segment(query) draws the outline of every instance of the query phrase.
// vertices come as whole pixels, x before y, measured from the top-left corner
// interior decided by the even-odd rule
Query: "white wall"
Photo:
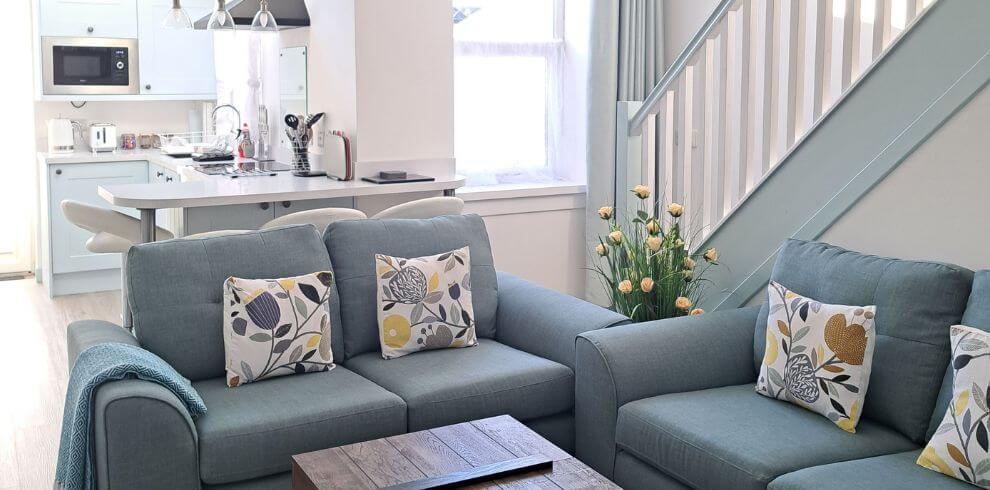
[[[663,0],[664,48],[665,63],[668,67],[687,45],[713,11],[719,0]]]
[[[310,50],[310,94],[312,111],[327,111],[333,128],[343,129],[353,135],[354,158],[358,175],[366,175],[389,167],[436,174],[453,172],[453,45],[451,4],[449,0],[421,0],[414,2],[397,2],[390,0],[308,0],[311,22],[309,42]],[[426,168],[409,168],[417,160],[422,160]]]
[[[496,199],[477,199],[469,193],[462,194],[466,201],[465,212],[483,215],[492,245],[495,265],[498,270],[505,271],[543,286],[578,297],[584,297],[585,273],[583,269],[588,251],[584,239],[585,225],[584,221],[585,193],[530,197],[508,197]]]
[[[953,263],[976,270],[990,268],[990,229],[987,225],[987,213],[990,208],[990,193],[986,190],[990,179],[990,140],[986,134],[990,124],[990,91],[986,88],[971,101],[823,234],[820,240],[862,252],[900,258],[931,260]]]

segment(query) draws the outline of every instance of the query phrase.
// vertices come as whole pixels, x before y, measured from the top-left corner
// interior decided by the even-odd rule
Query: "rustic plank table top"
[[[527,488],[574,489],[618,489],[616,485],[510,416],[506,415],[316,451],[293,456],[292,485],[295,490],[376,489],[447,475],[529,456],[541,455],[553,461],[551,469],[538,470],[467,486],[472,489]]]

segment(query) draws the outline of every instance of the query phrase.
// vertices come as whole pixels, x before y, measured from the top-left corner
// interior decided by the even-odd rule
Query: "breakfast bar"
[[[98,195],[114,206],[137,209],[140,213],[143,242],[154,241],[154,231],[156,227],[156,211],[160,209],[209,207],[291,201],[361,197],[388,194],[440,191],[449,196],[465,184],[465,177],[438,178],[434,181],[388,184],[377,184],[361,181],[339,181],[323,177],[305,178],[293,176],[290,172],[282,172],[274,176],[231,179],[220,177],[210,177],[202,180],[169,184],[126,184],[99,186]]]

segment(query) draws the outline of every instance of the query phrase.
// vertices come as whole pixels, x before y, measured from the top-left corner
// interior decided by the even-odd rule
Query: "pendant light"
[[[168,29],[191,30],[193,27],[192,21],[186,11],[181,7],[181,0],[173,0],[171,9],[167,12],[162,24],[163,27]]]
[[[269,9],[269,0],[260,0],[259,9],[253,20],[251,27],[251,31],[262,32],[273,32],[278,31],[278,26],[275,18]]]
[[[233,30],[235,27],[234,20],[226,7],[226,0],[217,0],[217,7],[210,18],[207,26],[207,30]]]

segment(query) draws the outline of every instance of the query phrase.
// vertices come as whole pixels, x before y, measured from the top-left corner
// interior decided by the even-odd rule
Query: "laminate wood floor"
[[[0,490],[17,489],[52,489],[68,372],[66,346],[66,327],[72,320],[99,319],[120,323],[120,292],[108,292],[49,298],[45,288],[30,277],[22,280],[0,281],[0,401]]]

